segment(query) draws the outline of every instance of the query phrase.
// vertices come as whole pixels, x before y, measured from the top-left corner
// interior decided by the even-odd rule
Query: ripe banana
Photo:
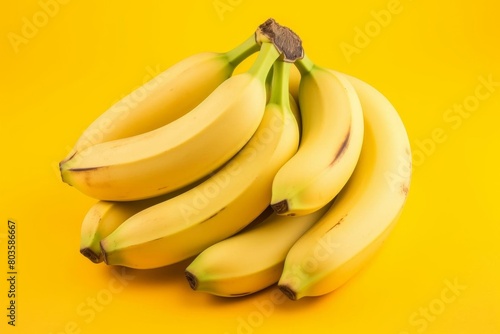
[[[81,224],[80,243],[80,253],[86,257],[91,261],[95,263],[99,263],[103,261],[103,257],[100,248],[100,241],[114,230],[127,219],[136,213],[152,205],[157,204],[156,198],[139,201],[127,202],[121,202],[99,201],[90,207],[85,216]]]
[[[185,274],[190,286],[194,290],[201,291],[220,296],[231,297],[247,295],[261,290],[278,282],[282,272],[284,260],[289,250],[297,239],[307,231],[326,211],[331,206],[328,204],[322,208],[310,214],[297,217],[284,216],[274,213],[262,222],[251,229],[221,241],[209,247],[196,257],[185,270]]]
[[[188,186],[164,195],[154,197],[142,200],[121,202],[111,201],[98,201],[90,207],[81,223],[80,244],[80,253],[86,257],[91,261],[95,263],[99,263],[103,261],[103,257],[100,246],[100,241],[107,236],[126,220],[135,214],[149,207],[172,198],[190,189],[208,179],[208,176]]]
[[[238,154],[207,181],[171,199],[144,210],[129,218],[107,237],[100,242],[105,262],[110,265],[119,265],[141,269],[161,267],[183,260],[198,254],[209,246],[238,232],[247,225],[269,206],[272,181],[277,171],[297,150],[299,138],[297,124],[289,106],[288,79],[288,71],[290,64],[278,61],[274,69],[275,82],[270,101],[266,106],[263,118],[257,130],[250,140]],[[231,126],[237,127],[239,121],[232,122]],[[217,131],[214,136],[222,136]]]
[[[193,55],[175,64],[146,83],[118,101],[92,122],[79,138],[71,151],[63,161],[68,160],[74,155],[87,148],[103,142],[129,137],[150,131],[171,122],[187,113],[204,100],[214,89],[231,76],[236,66],[249,56],[258,50],[259,46],[256,40],[256,35],[254,34],[236,48],[224,53],[206,52]]]
[[[365,125],[365,133],[362,151],[358,164],[349,182],[339,194],[330,210],[307,232],[291,248],[286,258],[283,272],[278,284],[281,290],[293,301],[306,296],[316,296],[328,293],[339,287],[355,274],[371,258],[390,232],[401,212],[408,194],[411,176],[411,157],[409,141],[404,125],[397,112],[391,104],[379,91],[358,79],[349,76],[336,74],[350,81],[359,96],[364,113]]]
[[[299,101],[302,125],[301,142],[297,153],[279,171],[274,179],[271,205],[278,214],[295,215],[304,215],[319,209],[334,198],[344,186],[354,170],[360,154],[363,138],[363,117],[360,102],[352,86],[349,81],[331,70],[317,66],[305,55],[302,59],[295,62],[301,74],[301,79],[299,89]]]
[[[89,196],[102,200],[125,201],[145,199],[173,191],[189,184],[212,172],[224,164],[243,147],[254,133],[262,119],[266,103],[266,95],[265,82],[267,74],[280,52],[270,43],[262,43],[259,55],[256,61],[247,72],[232,76],[215,89],[208,97],[191,111],[170,123],[159,128],[142,134],[98,144],[79,152],[60,165],[62,180]]]

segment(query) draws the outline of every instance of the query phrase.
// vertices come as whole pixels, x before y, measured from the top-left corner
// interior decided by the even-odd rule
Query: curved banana
[[[301,78],[299,90],[299,101],[302,125],[301,141],[298,152],[280,169],[275,178],[273,185],[272,206],[278,214],[299,215],[310,213],[324,206],[336,196],[343,187],[351,175],[357,163],[361,149],[363,138],[363,117],[360,102],[351,84],[344,78],[334,71],[314,65],[308,57],[304,58],[295,62],[301,73]]]
[[[224,164],[243,147],[254,133],[262,119],[266,103],[265,79],[272,65],[280,54],[272,43],[262,43],[259,55],[252,67],[246,72],[233,76],[225,81],[202,102],[190,112],[168,124],[149,132],[92,146],[78,153],[60,165],[62,180],[89,196],[102,200],[125,201],[144,199],[167,193],[187,185],[207,175]]]
[[[90,207],[81,223],[80,244],[80,253],[94,263],[99,263],[103,261],[103,257],[100,246],[100,241],[107,236],[126,220],[135,214],[147,208],[172,198],[190,189],[208,179],[208,176],[188,186],[164,195],[137,201],[126,201],[122,202],[112,201],[98,201]]]
[[[278,282],[282,272],[284,260],[289,250],[297,239],[307,231],[326,211],[331,205],[327,204],[326,206],[310,214],[297,217],[284,216],[274,213],[262,222],[253,228],[221,241],[207,248],[193,260],[185,270],[185,274],[190,286],[194,290],[201,291],[220,296],[231,297],[247,295],[261,290]]]
[[[345,76],[351,82],[359,96],[363,108],[365,121],[365,133],[362,153],[355,171],[348,183],[336,198],[332,207],[317,223],[296,242],[287,255],[282,275],[278,284],[281,290],[293,301],[306,296],[314,296],[326,294],[338,288],[362,268],[365,263],[371,258],[390,232],[401,212],[408,194],[411,177],[411,156],[409,140],[404,126],[397,112],[391,104],[379,91],[358,79]]]
[[[231,76],[236,66],[249,56],[258,50],[259,46],[256,40],[256,35],[254,34],[236,48],[224,53],[206,52],[193,55],[175,64],[129,94],[118,101],[92,122],[79,138],[71,151],[63,161],[67,160],[77,153],[89,147],[100,143],[132,136],[150,131],[169,123],[187,113],[204,100],[214,89]]]
[[[161,267],[186,259],[199,253],[211,245],[236,233],[246,226],[269,206],[272,181],[276,172],[297,150],[299,137],[297,124],[288,104],[289,100],[287,75],[285,69],[290,65],[277,61],[282,65],[274,67],[276,82],[271,98],[265,109],[263,120],[254,135],[241,151],[207,181],[180,195],[142,211],[128,219],[112,233],[100,242],[105,262],[110,265],[118,265],[141,269]],[[213,135],[220,136],[220,132]]]

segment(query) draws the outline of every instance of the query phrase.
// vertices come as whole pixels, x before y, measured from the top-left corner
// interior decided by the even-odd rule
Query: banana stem
[[[272,43],[268,42],[263,42],[260,49],[259,55],[254,63],[248,71],[252,75],[260,79],[264,84],[271,67],[276,60],[280,56],[280,52],[277,49]]]
[[[235,67],[248,57],[254,53],[258,51],[260,46],[256,39],[256,34],[254,33],[242,43],[236,47],[231,50],[226,52],[225,54],[229,63],[234,67]]]
[[[302,75],[304,75],[310,72],[315,66],[315,65],[307,55],[308,54],[304,54],[303,58],[295,61],[294,63],[301,74]]]
[[[291,63],[279,60],[273,64],[273,70],[271,90],[270,103],[274,103],[282,106],[290,110],[289,89],[289,83],[290,69]]]

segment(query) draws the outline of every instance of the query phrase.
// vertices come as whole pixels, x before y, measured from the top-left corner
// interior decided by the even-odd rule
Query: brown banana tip
[[[190,272],[187,269],[185,272],[185,276],[188,282],[191,289],[196,290],[198,286],[198,280],[195,275]]]
[[[287,213],[289,209],[287,200],[286,199],[279,202],[272,204],[271,205],[272,209],[278,214],[283,214]]]
[[[279,285],[278,287],[282,293],[286,295],[290,300],[296,301],[297,299],[297,297],[295,291],[290,287],[286,285]]]
[[[80,253],[94,263],[99,263],[103,261],[103,259],[101,255],[97,254],[91,249],[87,247],[85,248],[80,249]]]

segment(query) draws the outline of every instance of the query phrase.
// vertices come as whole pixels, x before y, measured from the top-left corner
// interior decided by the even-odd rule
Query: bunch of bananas
[[[406,130],[396,110],[379,91],[359,79],[315,64],[304,52],[300,38],[291,30],[269,19],[239,46],[226,53],[207,52],[192,56],[174,65],[148,83],[148,94],[127,111],[121,107],[133,93],[106,111],[89,126],[60,165],[62,180],[85,194],[99,200],[89,210],[82,222],[80,251],[92,261],[141,269],[156,268],[191,259],[185,271],[186,279],[192,289],[222,296],[243,296],[276,284],[291,300],[330,293],[353,276],[377,250],[392,228],[402,209],[408,193],[411,175],[411,154]],[[248,70],[235,74],[236,67],[256,52],[256,58]],[[290,75],[293,65],[298,69],[299,79],[294,81]]]

